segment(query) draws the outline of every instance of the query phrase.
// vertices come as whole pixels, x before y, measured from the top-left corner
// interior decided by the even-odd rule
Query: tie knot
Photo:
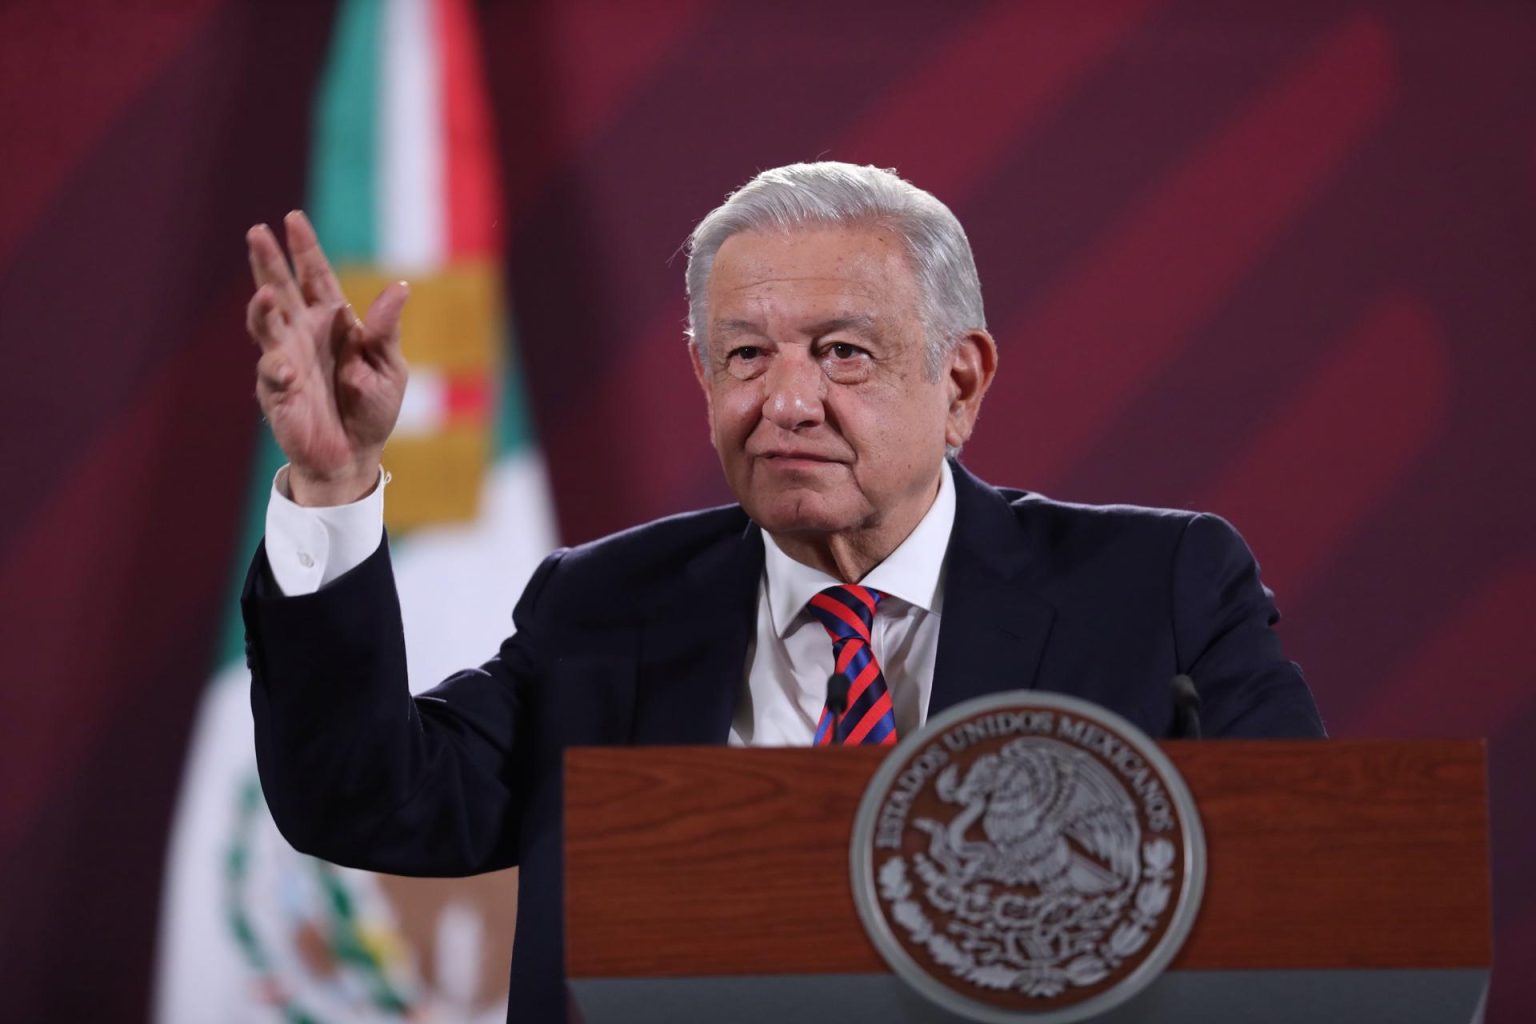
[[[875,610],[884,595],[880,592],[867,587],[855,585],[837,585],[823,590],[813,597],[807,605],[808,610],[819,620],[834,639],[845,639],[857,636],[869,644]]]

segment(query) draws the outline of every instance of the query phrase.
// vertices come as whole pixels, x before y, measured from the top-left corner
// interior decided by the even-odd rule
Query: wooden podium
[[[1111,1021],[1468,1021],[1480,1019],[1491,962],[1485,751],[1482,742],[1211,741],[1161,743],[1195,796],[1207,838],[1209,876],[1194,930],[1168,970],[1140,994],[1100,1019]],[[566,972],[586,1021],[949,1021],[961,1019],[923,1000],[889,972],[862,930],[849,885],[849,847],[855,807],[885,752],[877,749],[575,748],[566,754]]]

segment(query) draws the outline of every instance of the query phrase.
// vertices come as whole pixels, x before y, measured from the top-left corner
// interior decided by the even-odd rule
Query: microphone
[[[1201,739],[1200,707],[1201,700],[1193,679],[1188,675],[1182,673],[1174,676],[1171,682],[1172,695],[1175,711],[1173,738],[1194,739]]]
[[[826,705],[831,717],[831,745],[842,745],[843,739],[841,717],[846,712],[849,689],[849,681],[843,673],[835,673],[828,677]]]

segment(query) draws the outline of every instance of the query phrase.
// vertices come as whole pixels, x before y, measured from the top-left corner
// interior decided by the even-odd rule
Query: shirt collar
[[[955,495],[951,469],[947,460],[943,463],[938,494],[927,512],[903,542],[859,582],[930,613],[939,613],[942,600],[940,580],[955,516]],[[766,586],[775,633],[781,638],[785,637],[810,599],[822,590],[842,582],[823,572],[794,560],[764,531]]]

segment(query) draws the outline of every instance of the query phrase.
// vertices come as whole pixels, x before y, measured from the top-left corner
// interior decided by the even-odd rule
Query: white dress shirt
[[[381,468],[379,481],[369,494],[355,502],[341,506],[309,507],[298,505],[288,497],[287,465],[275,474],[265,522],[265,547],[273,577],[285,596],[309,595],[362,563],[379,547],[383,538],[383,494],[389,478]]]
[[[755,637],[747,653],[743,689],[729,735],[731,745],[810,745],[825,702],[826,684],[833,667],[832,642],[821,623],[804,611],[811,596],[841,581],[792,559],[764,532],[765,566],[759,586]],[[951,469],[944,463],[938,494],[924,517],[895,551],[858,582],[886,594],[875,615],[872,649],[890,690],[899,737],[910,734],[926,720],[936,659],[943,598],[945,557],[954,522],[955,500]],[[382,541],[385,473],[371,493],[355,503],[331,507],[300,507],[286,495],[286,466],[275,476],[266,518],[266,550],[273,577],[285,596],[310,594],[365,561]]]
[[[842,581],[792,559],[764,532],[765,564],[759,591],[755,639],[747,659],[746,681],[729,736],[732,745],[810,745],[825,703],[828,678],[833,669],[833,645],[823,625],[804,609],[815,594]],[[943,594],[943,568],[954,519],[955,501],[951,470],[945,462],[938,494],[926,514],[898,548],[859,582],[886,595],[877,608],[872,631],[872,651],[891,693],[898,737],[908,735],[926,720],[936,659]]]

